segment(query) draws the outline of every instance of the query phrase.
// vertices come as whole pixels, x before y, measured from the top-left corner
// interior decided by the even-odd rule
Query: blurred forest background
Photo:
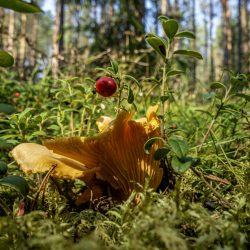
[[[12,54],[15,59],[14,71],[17,78],[25,80],[29,76],[34,82],[43,75],[45,70],[55,78],[60,78],[60,74],[72,76],[79,76],[86,75],[88,69],[85,65],[102,66],[109,63],[110,57],[125,65],[128,71],[138,77],[147,77],[154,74],[158,60],[143,38],[146,32],[154,32],[159,35],[163,35],[158,20],[158,15],[164,15],[178,20],[182,29],[193,31],[196,35],[197,39],[193,41],[180,40],[178,45],[187,48],[191,47],[202,53],[204,60],[199,62],[189,59],[179,61],[179,66],[187,71],[189,89],[194,90],[197,83],[205,83],[213,81],[220,76],[223,68],[230,69],[237,73],[250,73],[249,53],[250,49],[249,33],[250,19],[249,21],[250,0],[105,0],[38,0],[37,2],[44,12],[39,14],[22,14],[6,9],[0,8],[0,47]]]

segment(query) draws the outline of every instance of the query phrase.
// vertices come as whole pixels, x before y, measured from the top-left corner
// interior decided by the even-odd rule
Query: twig
[[[57,166],[57,164],[54,164],[47,173],[42,181],[38,190],[35,198],[33,202],[31,208],[31,210],[32,212],[37,202],[39,195],[42,190],[46,185],[50,176],[53,172],[54,170]]]
[[[228,208],[233,208],[233,207],[220,193],[211,186],[205,178],[203,174],[199,171],[197,170],[193,167],[191,167],[192,171],[202,180],[213,193],[217,198],[223,202],[222,205],[223,205]]]
[[[221,178],[213,175],[204,175],[204,178],[215,181],[219,182],[225,185],[227,185],[231,184],[228,180],[224,179]]]

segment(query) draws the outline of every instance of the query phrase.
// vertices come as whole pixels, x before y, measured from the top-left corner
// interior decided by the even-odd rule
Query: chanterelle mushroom
[[[159,136],[160,132],[159,127],[160,122],[156,115],[157,106],[149,108],[146,117],[138,120],[132,120],[132,112],[121,111],[113,121],[100,128],[104,129],[98,135],[91,137],[82,137],[62,138],[49,140],[45,140],[42,145],[30,143],[23,143],[14,148],[12,152],[14,157],[17,162],[25,172],[44,172],[49,170],[53,164],[57,166],[52,175],[63,178],[82,178],[87,183],[93,181],[93,178],[98,178],[107,181],[119,194],[121,199],[125,199],[131,194],[132,190],[137,188],[138,184],[143,185],[148,177],[150,187],[156,189],[159,185],[162,179],[163,171],[159,166],[159,162],[154,160],[153,153],[147,154],[144,151],[144,143],[150,138],[154,136]],[[159,147],[161,142],[159,141],[152,146],[151,151],[153,152]]]

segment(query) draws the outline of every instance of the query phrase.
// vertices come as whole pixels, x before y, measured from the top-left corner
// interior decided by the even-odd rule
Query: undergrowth
[[[203,204],[198,202],[190,202],[182,198],[177,207],[173,192],[167,195],[153,192],[145,189],[142,193],[133,193],[129,199],[122,204],[114,207],[105,214],[100,213],[94,209],[85,209],[79,212],[72,211],[62,197],[55,199],[55,195],[52,190],[46,195],[46,199],[44,207],[48,206],[46,211],[37,210],[23,216],[14,218],[6,217],[0,218],[0,242],[1,249],[65,249],[69,247],[73,249],[160,249],[247,249],[249,246],[249,236],[250,230],[249,225],[250,207],[247,201],[247,195],[238,195],[230,196],[234,204],[234,209],[223,210],[219,205],[217,208],[209,209],[205,208]],[[139,204],[135,206],[134,201],[135,197],[140,200]],[[56,201],[57,206],[53,207]]]

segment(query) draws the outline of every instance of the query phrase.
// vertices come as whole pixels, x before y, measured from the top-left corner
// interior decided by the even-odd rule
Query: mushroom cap
[[[53,164],[58,164],[53,175],[63,178],[82,178],[87,182],[94,178],[99,178],[106,181],[115,189],[120,192],[121,196],[125,199],[130,195],[133,190],[145,184],[145,180],[149,179],[149,186],[154,189],[158,187],[161,181],[163,175],[163,171],[159,166],[159,161],[154,161],[153,152],[163,144],[159,139],[151,148],[149,154],[144,153],[144,144],[150,138],[156,136],[160,136],[160,122],[156,115],[157,105],[149,109],[145,118],[137,120],[132,120],[132,112],[121,111],[113,121],[103,127],[100,123],[101,131],[98,135],[91,137],[82,137],[58,138],[44,141],[43,146],[31,143],[23,143],[14,148],[12,152],[14,157],[18,163],[25,172],[41,172],[48,171]],[[102,120],[107,123],[107,119]]]

